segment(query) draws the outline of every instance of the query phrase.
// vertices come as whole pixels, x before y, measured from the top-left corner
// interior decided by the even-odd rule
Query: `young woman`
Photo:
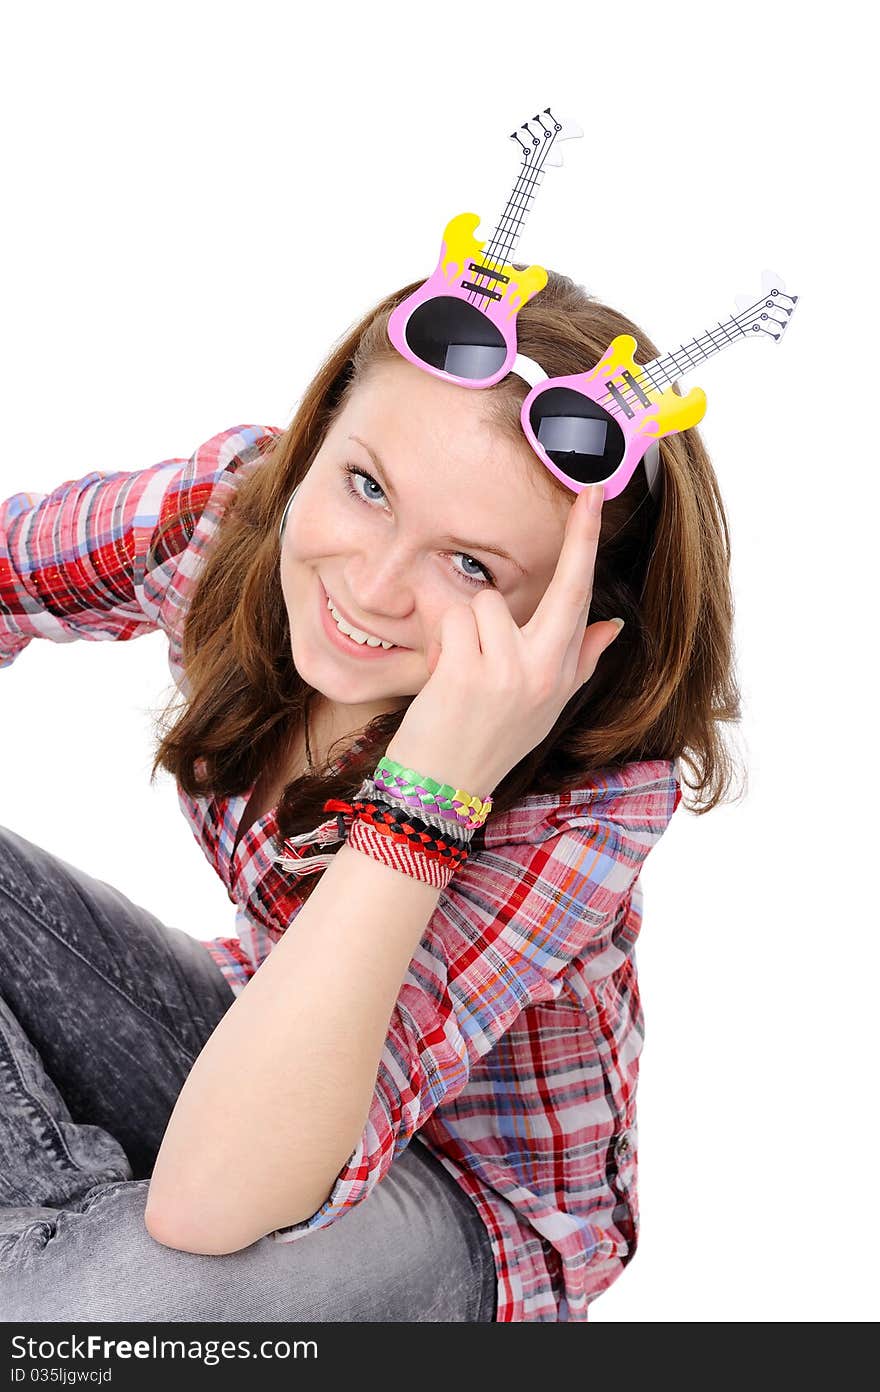
[[[0,1318],[42,1320],[579,1321],[635,1254],[638,1238],[636,1083],[644,1030],[634,951],[642,919],[641,867],[681,800],[680,762],[691,765],[694,812],[706,812],[726,796],[733,768],[718,723],[737,719],[727,525],[714,473],[695,428],[662,439],[654,490],[641,464],[619,496],[572,492],[541,465],[519,426],[526,385],[516,374],[474,391],[420,371],[391,345],[387,322],[414,284],[382,300],[329,354],[287,430],[245,425],[219,433],[187,460],[67,481],[45,497],[21,492],[0,505],[0,665],[9,665],[32,639],[127,639],[161,627],[183,704],[167,711],[153,768],[174,774],[184,815],[237,907],[236,935],[201,943],[8,828],[0,840]],[[655,351],[640,329],[555,273],[518,314],[518,347],[552,376],[584,371],[620,332],[633,332],[646,359]]]

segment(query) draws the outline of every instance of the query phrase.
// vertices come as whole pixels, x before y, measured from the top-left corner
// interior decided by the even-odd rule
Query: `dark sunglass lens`
[[[582,394],[567,388],[549,388],[536,397],[530,409],[529,417],[532,429],[541,445],[554,464],[573,481],[584,484],[593,484],[608,479],[620,463],[625,449],[625,439],[617,421],[600,406]]]
[[[491,376],[502,367],[507,353],[507,345],[499,329],[475,306],[451,296],[442,296],[430,300],[417,307],[408,320],[405,332],[406,341],[414,354],[431,366],[469,380],[481,380]]]

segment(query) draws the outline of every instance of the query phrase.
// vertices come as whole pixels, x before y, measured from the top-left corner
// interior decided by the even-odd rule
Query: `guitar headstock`
[[[510,138],[520,144],[526,164],[537,162],[560,166],[564,163],[562,153],[556,148],[557,142],[583,136],[583,129],[571,119],[555,117],[548,106],[543,112],[537,113],[511,134]]]
[[[762,291],[760,296],[737,295],[735,301],[738,312],[734,321],[744,332],[756,336],[759,332],[779,342],[787,328],[799,297],[786,292],[784,282],[777,273],[765,269],[762,275]]]

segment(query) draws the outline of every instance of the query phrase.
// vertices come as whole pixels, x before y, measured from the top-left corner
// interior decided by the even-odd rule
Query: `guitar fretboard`
[[[788,295],[782,290],[774,289],[740,313],[710,329],[686,343],[638,368],[639,373],[657,390],[664,389],[696,366],[735,342],[761,334],[766,334],[776,340],[782,337],[798,297]],[[781,319],[774,317],[780,313],[786,317]]]
[[[496,284],[509,279],[497,273],[501,265],[510,262],[543,177],[546,160],[562,125],[553,118],[549,107],[532,119],[542,128],[543,138],[535,134],[529,129],[531,123],[527,122],[521,129],[527,131],[529,144],[525,145],[518,130],[510,136],[523,147],[523,163],[507,202],[489,243],[479,257],[480,264],[473,263],[469,269],[474,270],[478,279],[489,279]],[[498,293],[488,290],[487,299],[499,299]],[[473,283],[472,288],[482,294],[484,287]],[[481,276],[481,268],[485,268],[485,275]]]

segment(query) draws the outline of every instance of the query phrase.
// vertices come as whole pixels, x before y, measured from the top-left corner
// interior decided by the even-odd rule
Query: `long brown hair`
[[[604,504],[589,622],[621,615],[626,627],[602,656],[594,676],[568,701],[550,734],[509,772],[492,794],[496,813],[528,795],[582,787],[585,773],[642,760],[681,758],[683,784],[694,796],[687,809],[702,815],[728,796],[735,765],[720,725],[742,718],[734,668],[729,531],[717,479],[696,427],[660,440],[660,503],[654,502],[642,464],[621,494]],[[190,693],[183,709],[167,707],[150,780],[162,766],[191,797],[240,795],[279,760],[301,727],[312,691],[292,662],[287,611],[279,579],[280,519],[292,490],[304,478],[333,421],[366,371],[398,357],[386,334],[390,312],[422,283],[417,280],[386,297],[335,344],[304,394],[290,426],[271,441],[257,467],[241,480],[212,542],[186,616],[182,657]],[[518,348],[553,376],[585,371],[599,360],[613,336],[633,333],[644,363],[658,352],[640,328],[563,275],[549,271],[547,285],[517,313]],[[341,756],[336,742],[319,774],[305,774],[287,785],[276,810],[280,837],[295,835],[327,819],[322,805],[328,797],[350,798],[374,769],[404,717],[405,707],[376,717],[359,732],[342,738],[342,768],[328,770]],[[521,442],[520,407],[529,387],[512,373],[487,391],[498,427]],[[535,460],[535,484],[541,490],[569,491]],[[349,758],[348,746],[363,738],[365,746]]]

